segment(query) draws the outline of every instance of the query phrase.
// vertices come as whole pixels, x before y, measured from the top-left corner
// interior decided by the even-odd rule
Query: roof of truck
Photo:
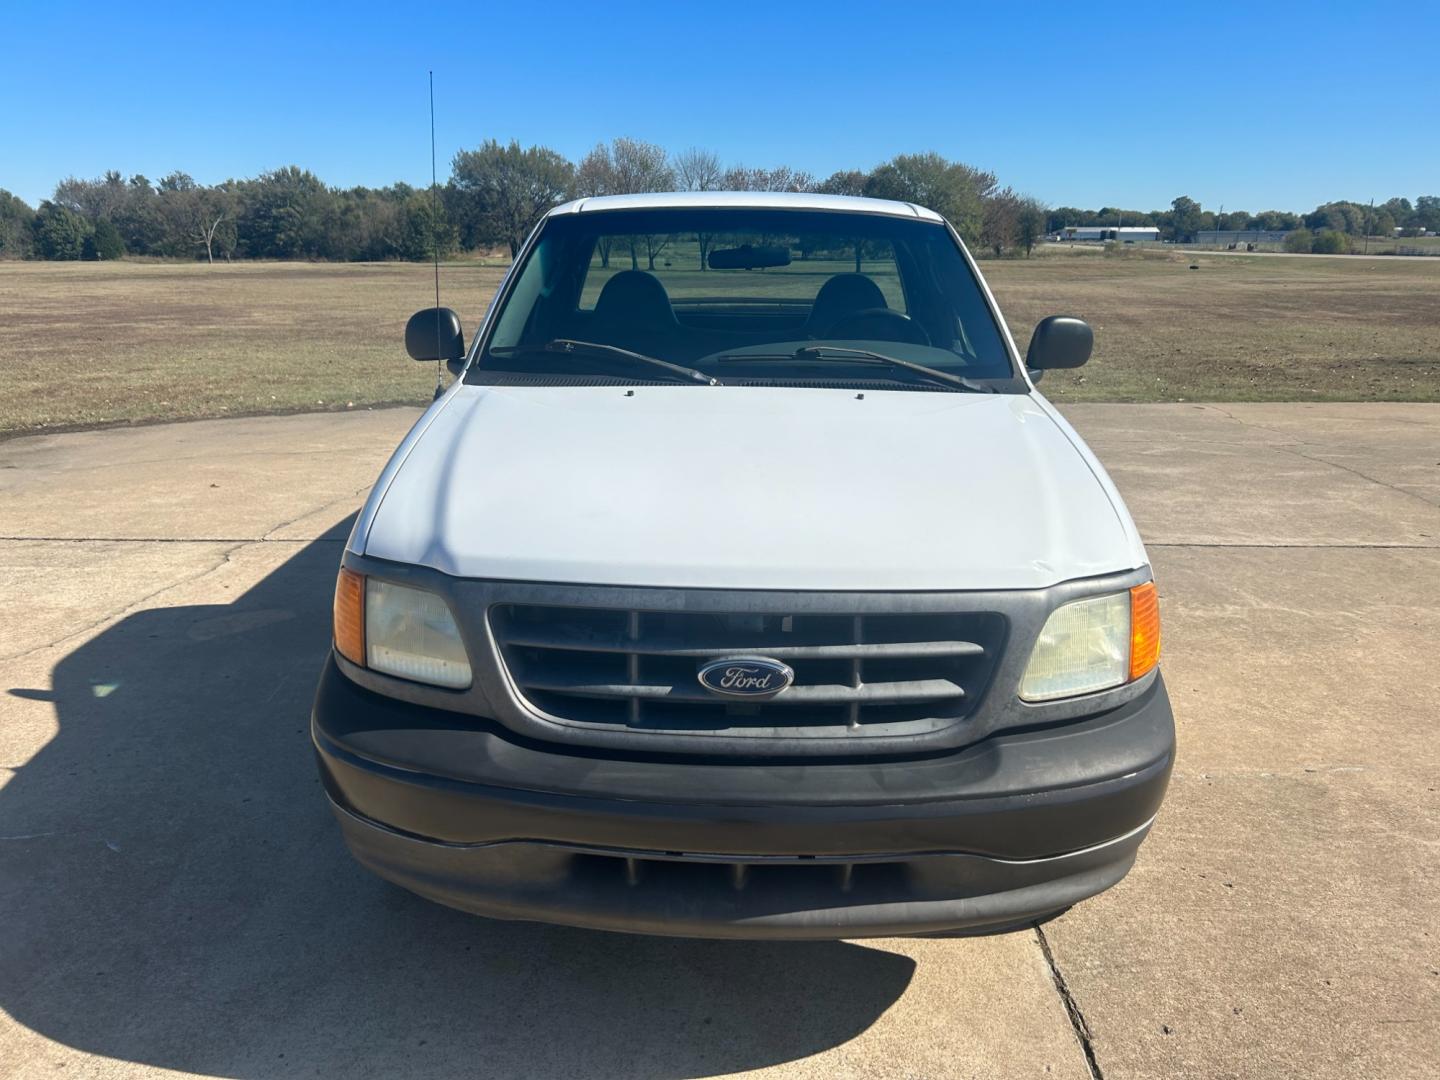
[[[668,208],[751,208],[817,210],[885,215],[941,221],[942,217],[931,210],[910,203],[870,198],[808,193],[743,191],[697,191],[635,194],[589,197],[562,204],[551,211],[551,215],[618,210],[638,210]]]

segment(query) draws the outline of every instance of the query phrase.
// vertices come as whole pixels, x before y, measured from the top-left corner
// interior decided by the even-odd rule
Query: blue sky
[[[846,3],[617,3],[247,4],[66,3],[6,2],[0,82],[0,184],[35,205],[64,175],[95,176],[109,168],[156,177],[181,168],[206,184],[295,162],[335,185],[429,182],[426,70],[435,69],[441,177],[453,152],[489,137],[548,145],[576,159],[600,139],[624,134],[676,148],[708,146],[730,163],[803,168],[822,176],[845,166],[866,168],[899,152],[928,149],[995,171],[1002,181],[1055,205],[1157,208],[1184,193],[1213,208],[1307,210],[1323,200],[1440,193],[1440,3],[1301,5]]]

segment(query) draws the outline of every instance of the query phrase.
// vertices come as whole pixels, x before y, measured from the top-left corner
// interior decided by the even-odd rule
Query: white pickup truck
[[[428,898],[487,916],[683,936],[824,938],[993,932],[1031,924],[1111,886],[1126,874],[1157,813],[1172,769],[1175,730],[1159,670],[1159,608],[1146,553],[1123,503],[1098,461],[1034,386],[1044,369],[1076,367],[1090,356],[1091,330],[1077,318],[1044,319],[1022,358],[960,237],[938,215],[910,204],[817,195],[698,193],[588,198],[553,209],[524,244],[469,347],[453,311],[427,308],[412,319],[405,338],[415,360],[448,362],[458,378],[418,421],[382,472],[346,546],[335,594],[333,651],[318,688],[311,724],[322,776],[348,846],[365,867]]]

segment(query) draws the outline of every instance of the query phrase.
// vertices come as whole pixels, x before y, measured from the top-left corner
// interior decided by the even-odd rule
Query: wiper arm
[[[563,353],[593,352],[623,358],[659,367],[688,380],[714,386],[722,385],[719,380],[698,370],[612,345],[569,339],[555,339],[542,346],[545,351]]]
[[[911,361],[873,351],[848,347],[819,344],[801,347],[790,353],[724,353],[718,359],[724,361],[807,359],[822,359],[827,355],[860,362],[880,364],[909,370],[952,388],[979,393],[995,393],[994,387],[968,377],[947,372]]]
[[[866,362],[887,364],[915,372],[937,381],[972,392],[993,393],[993,388],[968,377],[947,372],[911,361],[869,350],[847,347],[818,344],[797,349],[793,355],[797,359],[812,357],[822,358],[826,355],[837,356]]]

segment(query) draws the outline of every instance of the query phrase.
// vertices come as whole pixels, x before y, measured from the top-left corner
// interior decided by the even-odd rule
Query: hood
[[[747,387],[660,387],[490,388],[461,385],[436,405],[403,445],[370,499],[353,545],[368,556],[423,565],[461,577],[636,586],[832,590],[954,590],[1035,587],[1144,565],[1144,555],[1127,515],[1094,461],[1037,399],[1028,396]]]

